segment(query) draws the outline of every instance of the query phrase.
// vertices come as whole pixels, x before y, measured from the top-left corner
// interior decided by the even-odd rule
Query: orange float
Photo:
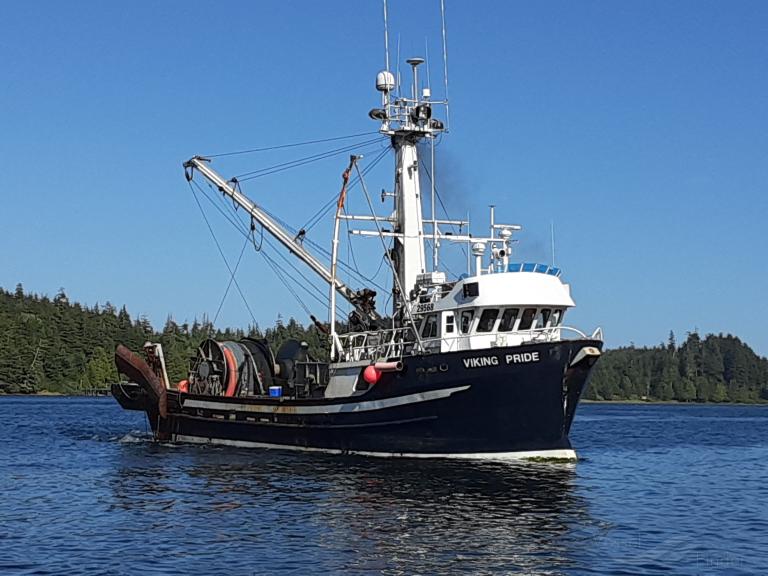
[[[227,397],[233,397],[236,391],[238,376],[236,363],[234,355],[229,349],[223,348],[224,355],[227,365],[228,383],[224,395]]]

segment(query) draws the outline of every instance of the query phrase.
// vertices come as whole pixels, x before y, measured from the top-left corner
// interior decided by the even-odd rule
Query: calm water
[[[178,447],[150,444],[142,415],[122,412],[111,399],[0,398],[0,572],[12,574],[311,574],[318,573],[387,574],[762,574],[768,572],[768,407],[582,405],[572,436],[582,459],[577,465],[486,465],[456,462],[398,461],[203,447]]]

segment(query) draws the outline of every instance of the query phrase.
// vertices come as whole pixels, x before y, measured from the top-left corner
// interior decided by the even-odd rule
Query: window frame
[[[497,321],[499,317],[500,309],[492,307],[482,309],[478,323],[475,329],[475,333],[486,334],[494,332]],[[490,326],[486,329],[484,329],[484,319],[487,324],[488,320],[485,316],[489,313],[494,313],[492,321],[490,322]]]
[[[423,323],[420,328],[420,334],[422,339],[433,339],[439,337],[439,327],[438,314],[433,313],[424,317]],[[431,323],[434,329],[434,334],[430,335],[426,334],[426,329]]]
[[[459,332],[462,334],[470,334],[472,330],[472,325],[474,320],[475,314],[475,308],[468,309],[462,310],[460,315]],[[468,319],[466,328],[465,330],[464,323],[465,315],[468,315]]]
[[[445,320],[444,319],[445,327],[445,334],[453,334],[456,329],[455,314],[452,312],[448,312],[444,314]]]
[[[535,329],[543,329],[548,327],[549,322],[552,315],[552,308],[542,307],[543,308],[538,308],[534,319],[534,323]],[[541,320],[541,325],[539,325],[539,320]]]
[[[515,328],[520,318],[520,307],[508,307],[503,310],[500,320],[499,319],[498,331],[506,333],[515,331]],[[514,314],[511,323],[507,329],[502,329],[504,318],[508,311],[514,311]]]
[[[523,311],[519,320],[519,324],[518,331],[526,331],[531,330],[537,315],[538,309],[537,307],[528,307],[523,309]],[[526,319],[526,314],[530,312],[530,318],[527,319],[527,324],[524,328],[524,322]]]

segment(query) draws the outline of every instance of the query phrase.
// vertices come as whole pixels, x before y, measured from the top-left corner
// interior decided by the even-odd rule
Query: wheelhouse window
[[[527,330],[531,329],[532,324],[536,314],[536,308],[525,308],[520,321],[519,330]]]
[[[453,313],[447,313],[445,321],[445,330],[446,334],[452,334],[454,331],[455,321]]]
[[[536,317],[535,328],[543,328],[547,327],[547,324],[551,315],[551,309],[547,308],[542,308]]]
[[[477,332],[481,332],[484,333],[492,331],[497,318],[499,314],[499,310],[495,308],[489,308],[484,310],[483,309],[477,328]]]
[[[563,310],[561,309],[555,309],[552,314],[551,322],[551,326],[554,327],[559,326],[562,320],[563,316]]]
[[[513,330],[516,321],[519,314],[519,308],[508,308],[504,310],[499,326],[499,331],[504,332],[508,332]]]
[[[431,314],[427,316],[422,326],[421,334],[422,338],[433,338],[437,337],[437,314]]]
[[[467,334],[471,327],[472,321],[474,317],[474,310],[466,310],[461,312],[461,318],[460,329],[463,334]]]

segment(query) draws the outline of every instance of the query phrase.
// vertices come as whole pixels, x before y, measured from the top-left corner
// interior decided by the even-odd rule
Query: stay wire
[[[267,246],[273,250],[275,254],[281,258],[292,270],[306,282],[306,285],[300,284],[306,292],[312,294],[307,287],[312,287],[315,291],[325,297],[325,292],[323,291],[314,284],[312,280],[305,275],[282,251],[277,249],[268,239],[266,242]]]
[[[265,252],[261,253],[277,277],[286,288],[294,297],[305,312],[310,316],[312,315],[311,311],[293,287],[292,283],[285,277],[285,272],[274,259]],[[329,309],[328,303],[326,301],[309,291],[306,286],[300,284],[296,284],[306,291],[308,295],[314,299],[323,307],[327,310]],[[342,311],[340,307],[336,306],[338,311]]]
[[[437,187],[435,184],[435,194],[447,219],[451,218],[444,203],[437,189]],[[432,182],[432,176],[426,164],[420,159],[420,163],[426,174],[430,182]],[[460,231],[455,224],[450,224],[454,231]]]
[[[358,184],[363,181],[363,177],[367,175],[380,160],[386,156],[389,151],[389,148],[383,150],[376,158],[374,158],[372,163],[365,167],[352,184],[350,188],[356,184]],[[352,242],[347,242],[347,246],[349,247],[349,253],[355,266],[357,273],[362,276],[362,272],[360,272],[360,266],[357,262],[357,258],[355,256],[355,251],[352,246]],[[350,236],[349,225],[349,220],[344,220],[347,230],[347,235]],[[373,280],[369,278],[368,281],[375,284]],[[345,216],[347,212],[346,206],[344,209]],[[378,286],[376,286],[382,290],[385,288]]]
[[[335,149],[325,152],[290,161],[277,164],[261,169],[243,173],[235,176],[236,180],[243,181],[250,180],[304,165],[358,149],[361,147],[366,147],[384,141],[383,136]]]
[[[309,316],[311,315],[311,311],[290,284],[284,277],[279,267],[265,252],[261,252],[262,256],[278,278],[285,287],[294,297],[305,313]]]
[[[245,250],[252,240],[249,236],[245,241],[243,245],[231,276],[221,300],[217,309],[213,321],[214,326],[218,319],[220,313],[230,290],[243,257]]]
[[[276,245],[263,235],[263,226],[259,248],[255,247],[255,238],[253,239],[254,247],[258,253],[265,246],[271,248],[295,273],[303,279],[306,284],[297,284],[311,296],[327,309],[327,304],[315,294],[310,291],[307,287],[311,287],[322,296],[326,294],[319,289],[313,281],[304,274]],[[263,254],[277,276],[286,287],[294,296],[299,303],[304,307],[305,303],[284,276],[282,269],[275,259],[262,251]],[[251,234],[243,231],[248,227],[237,214],[237,210],[235,206],[228,205],[232,212],[231,217],[223,212],[217,204],[216,206],[219,210],[235,228],[246,236],[249,241]],[[292,231],[290,227],[285,223],[280,223],[285,227]],[[269,214],[272,218],[279,221],[279,219]],[[211,198],[206,193],[206,197],[213,202]],[[305,307],[305,312],[309,309]]]
[[[196,203],[202,215],[208,229],[227,268],[232,276],[232,280],[251,317],[252,321],[256,324],[255,316],[249,305],[247,300],[244,295],[240,286],[236,279],[217,238],[193,187],[189,185]]]
[[[338,195],[334,194],[326,204],[314,215],[310,219],[302,228],[307,232],[322,220],[322,219],[338,200]],[[365,175],[377,165],[389,152],[389,148],[388,147],[383,150],[367,165],[363,171],[363,175]],[[347,188],[351,190],[355,185],[359,183],[359,178],[355,177]]]
[[[263,244],[266,239],[263,235],[263,227],[262,229],[262,244],[256,251],[262,254],[279,279],[307,313],[311,314],[309,309],[301,298],[284,276],[277,263],[262,250]],[[214,201],[197,182],[193,180],[192,182],[200,191],[229,222],[242,234],[246,237],[246,242],[251,241],[251,234],[244,230],[246,227],[242,221],[234,219],[230,215],[223,211],[219,204]],[[216,238],[209,221],[205,215],[193,188],[190,186],[196,201],[201,211],[222,257],[224,258],[228,268],[229,266],[224,257],[223,252]],[[243,294],[235,278],[234,282],[245,304],[248,309],[254,323],[256,323],[254,315]],[[326,304],[314,294],[307,292],[314,298],[327,308]],[[305,280],[309,285],[309,280],[297,270],[297,271]],[[255,237],[253,240],[255,248]],[[276,249],[276,254],[280,254]]]
[[[194,184],[205,198],[209,201],[224,218],[247,239],[251,239],[251,234],[247,225],[237,215],[237,208],[228,204],[233,214],[229,214],[222,209],[221,202],[215,201],[197,181],[191,180],[190,185]],[[339,265],[348,272],[355,274],[357,280],[363,283],[369,283],[382,290],[387,289],[361,273],[358,268],[354,268],[342,260],[338,260]],[[295,233],[295,229],[277,216],[262,207],[261,209],[290,232]],[[384,149],[366,169],[363,174],[367,173],[371,169],[386,155],[389,149]],[[309,239],[305,240],[316,249],[327,257],[330,257],[327,250]],[[255,250],[258,252],[264,241],[263,227],[262,226],[260,246],[257,248],[255,244],[255,236],[252,240]],[[196,194],[195,199],[200,209],[203,211]],[[353,183],[353,185],[359,183],[359,177]],[[210,231],[211,229],[210,223],[206,220]],[[289,264],[295,269],[295,265]],[[276,253],[280,254],[280,252],[276,250]],[[209,188],[213,189],[210,184]],[[305,276],[302,277],[307,280]]]
[[[226,220],[242,234],[248,238],[247,225],[240,218],[237,214],[237,209],[227,203],[227,206],[231,209],[231,214],[227,214],[220,206],[221,203],[214,200],[193,180],[203,194],[214,206]],[[261,208],[264,212],[288,231],[292,233],[297,232],[294,228],[284,221],[261,206]],[[327,257],[331,257],[327,250],[308,239],[304,241],[309,243],[313,248]],[[337,261],[341,266],[349,271],[356,272],[351,266],[342,260]],[[357,271],[358,280],[365,282],[371,281]],[[262,228],[260,248],[264,241],[263,226]],[[275,252],[283,257],[283,254],[272,245]],[[253,245],[256,251],[260,250]],[[294,269],[296,268],[291,264]]]
[[[235,219],[227,213],[221,208],[220,203],[215,200],[194,180],[190,182],[195,185],[201,193],[233,227],[245,237],[248,238],[249,235],[247,226],[245,226],[243,222],[236,218]]]
[[[446,219],[450,219],[450,215],[439,193],[435,183],[435,196],[437,197]],[[420,159],[421,166],[424,170],[431,184],[432,182],[432,175],[429,170],[426,164]],[[460,247],[465,257],[467,256],[467,250],[466,246],[462,243]],[[460,232],[460,228],[453,224],[450,224],[453,230]],[[448,272],[454,274],[449,269]],[[470,232],[468,228],[467,233]],[[433,235],[435,232],[433,229]]]
[[[356,275],[356,279],[365,283],[372,283],[371,279],[365,276],[360,272],[354,268],[348,263],[343,260],[337,260],[338,264],[347,272],[351,272]],[[263,207],[263,205],[259,208],[271,218],[292,234],[296,234],[297,230],[280,218]],[[310,245],[315,250],[330,260],[331,254],[327,249],[308,238],[305,237],[304,242]],[[374,283],[375,286],[383,290],[386,288],[384,288]]]
[[[367,132],[350,135],[329,138],[313,140],[290,144],[278,145],[224,153],[202,155],[207,158],[213,158],[230,156],[283,149],[336,141],[358,137],[366,136],[379,133],[377,131],[370,131],[372,132]]]

